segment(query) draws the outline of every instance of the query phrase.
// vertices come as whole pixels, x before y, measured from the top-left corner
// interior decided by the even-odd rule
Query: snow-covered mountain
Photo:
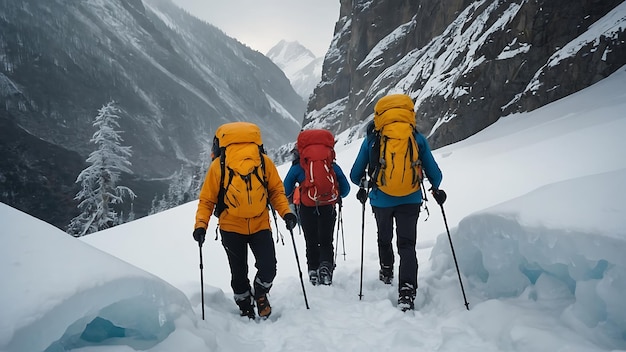
[[[282,40],[269,50],[266,55],[269,58],[279,67],[281,68],[291,83],[295,91],[307,102],[314,89],[321,79],[323,58],[318,58],[309,50],[298,42]]]
[[[93,0],[77,1],[55,0],[0,0],[0,126],[0,200],[63,228],[78,213],[73,198],[78,189],[74,182],[93,146],[89,141],[94,131],[92,124],[99,108],[114,99],[122,111],[120,125],[124,145],[132,147],[132,178],[126,176],[121,182],[138,192],[134,205],[138,216],[147,214],[156,191],[165,187],[162,181],[184,165],[197,163],[204,145],[210,142],[215,129],[226,121],[244,120],[256,123],[261,127],[266,148],[274,148],[294,139],[299,130],[306,103],[293,89],[282,71],[268,58],[231,38],[218,29],[192,16],[168,0]]]
[[[333,40],[325,57],[322,79],[308,104],[304,127],[326,127],[337,133],[348,130],[355,136],[362,135],[364,122],[373,117],[373,106],[379,97],[391,92],[404,92],[415,100],[419,129],[428,136],[432,145],[441,146],[467,138],[506,115],[516,112],[532,110],[580,90],[608,76],[626,63],[626,3],[622,0],[590,1],[546,0],[481,0],[477,1],[405,0],[341,0],[340,13]]]

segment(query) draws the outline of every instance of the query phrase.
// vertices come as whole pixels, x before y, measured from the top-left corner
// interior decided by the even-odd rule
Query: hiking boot
[[[266,319],[270,316],[271,312],[271,307],[266,294],[264,294],[257,298],[256,297],[256,301],[258,312],[259,317]]]
[[[246,316],[251,319],[255,319],[256,315],[254,309],[254,300],[251,294],[248,291],[248,294],[241,297],[235,298],[235,301],[239,308],[240,312],[240,316]]]
[[[320,266],[318,270],[319,279],[319,283],[323,285],[331,285],[332,283],[332,271],[330,263],[326,262],[323,262]]]
[[[381,265],[381,269],[379,271],[379,280],[383,282],[385,284],[392,284],[393,278],[394,277],[393,272],[393,266],[391,266]]]
[[[399,291],[398,305],[396,306],[404,312],[411,310],[414,310],[414,302],[416,294],[416,290],[410,286],[412,285],[406,285],[401,287]]]
[[[323,266],[321,266],[319,271],[320,283],[320,284],[325,285],[329,285],[333,283],[333,274],[329,267]]]
[[[314,286],[318,285],[319,281],[318,273],[317,270],[309,270],[308,273],[309,275],[309,279],[312,285]]]

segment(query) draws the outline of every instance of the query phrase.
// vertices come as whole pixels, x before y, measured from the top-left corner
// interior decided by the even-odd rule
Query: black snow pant
[[[247,296],[251,292],[250,282],[248,276],[248,246],[249,246],[255,258],[255,265],[257,272],[254,281],[254,296],[258,297],[268,292],[276,275],[277,266],[276,253],[271,231],[269,229],[260,231],[250,235],[245,235],[237,233],[220,230],[222,243],[227,255],[231,272],[231,285],[235,298]]]
[[[306,246],[306,254],[308,270],[317,270],[322,262],[332,271],[334,267],[334,258],[333,235],[335,222],[337,214],[334,205],[330,205],[311,207],[300,205],[300,219],[305,238]]]
[[[371,206],[376,219],[378,234],[378,249],[380,266],[394,266],[394,253],[392,244],[394,219],[395,223],[397,238],[397,246],[400,259],[398,278],[399,282],[398,289],[408,284],[417,290],[417,281],[418,263],[416,254],[417,224],[421,204],[403,204],[398,206],[382,208]]]

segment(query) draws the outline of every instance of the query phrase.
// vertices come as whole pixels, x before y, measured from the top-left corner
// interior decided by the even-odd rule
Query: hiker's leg
[[[319,259],[320,255],[319,248],[318,221],[318,216],[315,212],[315,207],[309,207],[302,205],[300,207],[301,223],[304,234],[306,246],[306,254],[308,270],[317,270],[320,264]]]
[[[319,260],[319,268],[318,272],[319,280],[322,285],[328,285],[332,284],[332,280],[334,268],[333,239],[334,225],[336,215],[334,205],[326,205],[328,206],[318,207],[317,211],[319,250],[320,255]]]
[[[220,230],[223,248],[225,249],[229,264],[231,273],[231,286],[235,295],[235,296],[244,294],[250,290],[250,282],[248,278],[248,272],[247,253],[248,255],[247,235],[242,235],[237,233]]]
[[[332,271],[334,265],[334,249],[333,244],[336,215],[335,205],[327,205],[325,206],[318,207],[319,214],[317,217],[317,221],[319,244],[319,259],[320,263],[326,263]]]
[[[381,267],[392,267],[394,263],[394,256],[392,244],[393,232],[393,217],[394,209],[393,207],[385,208],[376,207],[372,206],[373,212],[376,220],[378,236],[377,243],[378,241],[378,246],[379,260]]]
[[[413,289],[417,289],[417,279],[418,263],[416,255],[417,222],[420,209],[420,204],[405,204],[396,207],[394,215],[396,222],[397,241],[398,253],[400,258],[398,279],[399,285],[399,289],[408,283]]]
[[[248,236],[250,247],[255,258],[255,265],[257,269],[255,280],[255,296],[256,298],[259,285],[265,293],[268,292],[276,275],[276,257],[274,244],[271,231],[269,230],[263,230]]]

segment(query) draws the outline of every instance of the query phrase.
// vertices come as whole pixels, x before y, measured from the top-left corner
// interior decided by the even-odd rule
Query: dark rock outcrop
[[[626,9],[622,0],[572,2],[563,0],[546,1],[508,0],[469,1],[455,0],[394,0],[354,1],[342,0],[339,19],[335,28],[335,36],[325,59],[321,83],[317,86],[308,104],[303,126],[323,126],[337,133],[349,130],[351,136],[362,136],[362,123],[372,117],[375,100],[388,93],[403,92],[415,99],[419,129],[428,136],[434,147],[450,144],[472,135],[508,114],[535,109],[592,85],[626,64]]]

